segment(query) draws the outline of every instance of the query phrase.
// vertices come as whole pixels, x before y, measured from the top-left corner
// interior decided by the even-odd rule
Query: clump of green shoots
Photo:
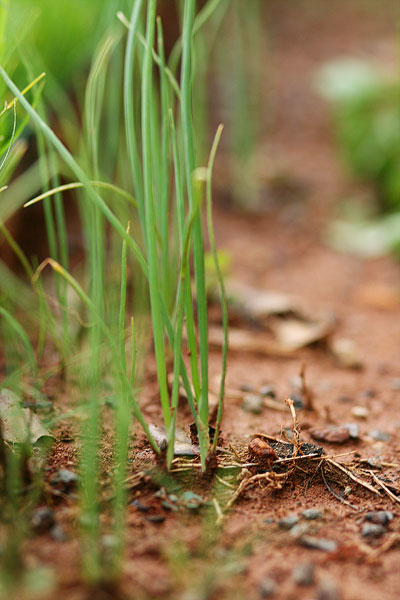
[[[131,280],[145,280],[142,305],[149,299],[161,411],[167,438],[166,460],[168,468],[173,460],[180,385],[184,387],[198,435],[202,468],[206,470],[208,453],[215,451],[222,417],[227,348],[227,308],[212,223],[212,170],[222,127],[216,133],[207,165],[201,168],[196,159],[192,89],[194,77],[193,37],[219,3],[210,0],[196,17],[196,0],[184,0],[181,39],[175,50],[180,69],[179,81],[170,68],[164,50],[162,22],[156,16],[157,0],[134,0],[130,19],[119,15],[128,30],[123,62],[123,86],[113,105],[109,95],[115,73],[114,55],[121,54],[122,27],[104,38],[92,67],[87,86],[85,109],[84,159],[73,156],[33,106],[0,66],[0,76],[34,123],[41,143],[41,156],[70,176],[72,182],[47,189],[46,181],[42,193],[29,203],[55,200],[59,210],[59,233],[64,231],[61,195],[74,189],[78,192],[84,239],[87,248],[85,275],[82,280],[69,269],[64,238],[48,259],[39,266],[32,278],[34,286],[43,300],[42,273],[49,265],[58,281],[58,298],[64,320],[72,315],[66,299],[66,284],[86,314],[86,344],[77,356],[75,346],[62,345],[67,370],[79,375],[80,407],[85,416],[82,427],[81,470],[82,525],[85,572],[90,580],[97,581],[102,577],[102,556],[100,514],[101,449],[105,386],[111,387],[114,441],[112,523],[116,542],[111,561],[115,574],[119,571],[123,545],[128,450],[133,416],[140,423],[155,454],[161,454],[145,419],[136,392],[137,357],[143,355],[146,342],[139,335],[141,315],[132,315],[138,303],[136,286],[132,301]],[[225,336],[216,431],[213,442],[209,438],[208,363],[208,319],[204,259],[205,235],[201,218],[204,201],[206,205],[209,243],[215,263],[220,288]],[[123,102],[124,120],[118,145],[110,144],[113,180],[105,180],[103,166],[107,161],[107,141],[102,138],[104,122],[114,123],[118,100]],[[108,262],[120,247],[120,278],[117,289]],[[172,390],[168,385],[168,364],[173,363]],[[65,323],[63,339],[71,341],[69,329]]]

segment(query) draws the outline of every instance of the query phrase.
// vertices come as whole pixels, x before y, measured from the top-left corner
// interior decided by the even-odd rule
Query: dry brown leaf
[[[321,315],[317,320],[303,320],[299,318],[277,318],[270,321],[269,326],[274,333],[278,343],[284,349],[289,352],[297,350],[316,342],[324,340],[333,332],[334,326],[334,320],[331,314]]]
[[[28,443],[35,444],[42,438],[54,438],[54,436],[46,429],[42,425],[37,415],[27,408],[22,408],[19,396],[14,392],[4,387],[0,393],[0,407],[1,433],[4,440],[11,443],[20,444]]]

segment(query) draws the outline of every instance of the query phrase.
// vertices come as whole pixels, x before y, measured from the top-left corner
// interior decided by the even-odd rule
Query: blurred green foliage
[[[342,154],[345,161],[355,175],[372,186],[381,212],[400,211],[400,81],[387,81],[380,72],[365,62],[353,59],[344,59],[327,65],[318,73],[317,84],[322,94],[333,103],[336,131]]]
[[[116,19],[116,12],[128,8],[128,0],[71,0],[64,2],[49,0],[12,0],[9,7],[10,13],[10,20],[19,23],[30,23],[30,31],[25,41],[31,44],[48,72],[55,77],[60,85],[71,83],[80,70],[88,68],[93,53],[93,49],[109,24]]]

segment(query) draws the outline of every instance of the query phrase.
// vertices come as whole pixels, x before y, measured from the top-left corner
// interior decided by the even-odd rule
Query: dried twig
[[[326,463],[332,466],[332,467],[341,471],[348,477],[354,481],[359,485],[367,489],[371,492],[377,495],[380,495],[380,492],[370,484],[366,482],[357,476],[350,470],[345,467],[341,464],[331,459],[326,459]]]
[[[383,553],[389,550],[394,546],[400,543],[400,533],[394,532],[378,547],[373,550],[369,552],[367,558],[368,562],[372,562],[379,558]]]
[[[214,506],[217,517],[216,521],[216,525],[219,526],[222,524],[224,516],[219,503],[217,499],[214,497],[212,502]]]
[[[322,463],[320,467],[322,478],[326,487],[331,494],[338,500],[343,503],[355,510],[358,510],[358,507],[352,504],[344,498],[337,494],[330,484],[328,482],[325,476],[325,474],[323,465]]]
[[[382,489],[395,503],[399,503],[400,505],[400,498],[398,497],[392,492],[390,490],[371,470],[366,471],[368,472],[373,479]]]
[[[269,472],[254,475],[251,477],[242,480],[242,481],[228,502],[225,508],[228,509],[233,505],[246,488],[255,483],[261,481],[265,481],[276,489],[282,489],[282,484],[280,480],[287,478],[290,475],[291,471],[286,473],[281,474],[277,474],[271,471],[267,471]]]
[[[300,372],[301,386],[301,394],[304,399],[305,410],[311,411],[315,410],[313,403],[313,394],[309,387],[307,386],[306,381],[306,363],[302,363]]]

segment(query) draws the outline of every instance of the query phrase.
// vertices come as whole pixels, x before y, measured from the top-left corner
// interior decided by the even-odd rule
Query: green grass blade
[[[160,199],[160,222],[161,244],[161,270],[162,276],[163,294],[169,304],[168,300],[170,296],[170,280],[171,278],[169,270],[169,217],[170,183],[169,171],[170,167],[169,154],[170,143],[169,136],[169,110],[168,85],[165,73],[165,64],[164,43],[162,25],[159,16],[157,19],[157,45],[160,58],[160,78],[161,100],[161,127],[162,133],[161,156],[161,179],[162,185]]]
[[[205,470],[205,461],[208,451],[208,332],[207,304],[205,282],[204,250],[201,215],[200,214],[193,226],[193,250],[198,321],[201,382],[201,394],[198,400],[199,422],[199,439],[201,454],[202,466]],[[193,26],[195,10],[195,0],[186,0],[184,7],[184,15],[182,39],[182,65],[181,69],[182,91],[182,118],[185,155],[186,177],[188,190],[189,206],[193,206],[195,194],[202,194],[200,183],[192,178],[196,166],[192,116],[192,80],[193,76],[192,59]]]
[[[148,268],[145,260],[138,246],[131,237],[127,235],[125,229],[101,197],[94,190],[90,183],[90,179],[86,175],[83,169],[75,160],[72,155],[49,127],[23,96],[17,87],[8,76],[4,70],[0,65],[0,74],[8,87],[16,96],[24,108],[46,137],[82,184],[90,199],[96,207],[97,205],[110,223],[123,239],[126,239],[128,246],[134,253],[146,277],[148,273]]]
[[[193,308],[193,303],[190,278],[185,278],[185,303],[187,340],[189,352],[192,380],[195,398],[198,399],[201,393],[200,379],[198,365],[198,356],[196,335]],[[178,230],[180,242],[180,255],[182,255],[184,244],[185,210],[185,204],[183,187],[182,183],[183,179],[183,175],[181,172],[181,163],[178,146],[177,134],[172,112],[169,112],[170,118],[171,138],[175,178],[175,185],[176,203],[178,222]]]
[[[151,120],[151,104],[154,100],[152,93],[152,54],[151,49],[153,48],[155,32],[156,0],[149,0],[147,15],[147,30],[146,34],[147,46],[144,56],[142,91],[142,134],[144,189],[145,193],[145,220],[146,248],[149,267],[149,284],[155,356],[156,359],[160,398],[165,426],[169,427],[171,419],[166,371],[164,339],[164,330],[161,313],[159,289],[159,277],[157,261],[157,247],[153,190],[152,167]]]
[[[138,30],[143,0],[135,0],[133,6],[127,42],[124,66],[124,100],[125,132],[129,158],[131,166],[136,199],[137,198],[140,219],[143,227],[145,222],[144,211],[144,192],[141,166],[137,140],[135,120],[135,105],[134,90],[135,88],[133,79],[134,75],[134,63],[136,34]]]
[[[44,193],[39,195],[22,205],[26,208],[42,200],[47,197],[51,196],[64,191],[75,189],[84,188],[84,184],[80,182],[72,182],[72,183],[60,185]],[[89,183],[92,187],[98,187],[107,191],[111,191],[125,199],[135,208],[137,208],[137,203],[134,197],[126,191],[115,185],[107,182],[90,180]]]
[[[85,292],[73,276],[68,272],[58,263],[49,257],[41,263],[36,272],[33,279],[33,284],[35,285],[42,271],[48,265],[65,279],[79,297],[83,303],[89,310],[101,329],[107,341],[113,357],[115,358],[119,367],[119,375],[125,386],[127,381],[130,389],[130,386],[126,374],[122,369],[121,363],[118,359],[119,354],[114,337],[100,315],[97,312],[95,304]],[[154,451],[159,454],[159,449],[150,432],[136,399],[131,392],[130,397],[135,415],[142,427]]]
[[[207,201],[207,220],[210,246],[214,261],[218,281],[222,312],[223,335],[221,379],[219,391],[218,407],[214,439],[211,450],[215,451],[217,445],[220,426],[223,418],[224,401],[225,383],[227,367],[228,341],[228,328],[229,324],[228,307],[223,277],[219,262],[215,238],[212,215],[212,174],[216,153],[223,129],[221,124],[217,130],[211,149],[207,169],[206,197]]]

